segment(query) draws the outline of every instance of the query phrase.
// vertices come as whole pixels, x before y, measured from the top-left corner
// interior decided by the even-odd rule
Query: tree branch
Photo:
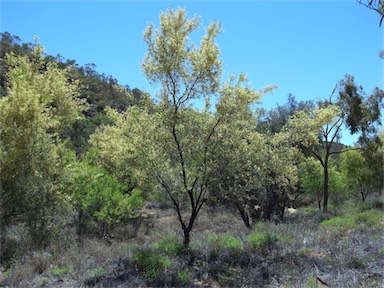
[[[320,162],[323,167],[325,166],[325,164],[323,160],[320,155],[318,155],[315,151],[311,149],[311,151],[314,155]]]
[[[333,151],[329,153],[329,155],[338,154],[340,154],[348,151],[361,150],[361,148],[357,147],[359,148],[349,148],[344,150],[338,151]]]
[[[367,8],[375,11],[381,15],[381,18],[379,23],[379,27],[381,27],[384,17],[384,3],[383,5],[382,0],[378,0],[378,6],[377,8],[373,5],[376,0],[375,1],[373,0],[368,1],[368,4],[363,3],[362,0],[356,0],[359,4],[364,6],[367,7]],[[380,6],[381,4],[381,8]]]

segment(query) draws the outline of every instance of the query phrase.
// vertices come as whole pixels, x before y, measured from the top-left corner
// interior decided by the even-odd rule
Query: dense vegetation
[[[335,285],[349,287],[358,283],[379,285],[384,275],[377,270],[383,263],[382,210],[384,137],[381,125],[384,91],[377,87],[368,95],[350,74],[337,83],[331,95],[321,101],[298,102],[290,95],[286,104],[267,111],[257,106],[258,100],[276,87],[252,88],[244,75],[232,76],[226,83],[222,78],[222,62],[216,39],[222,29],[217,21],[209,25],[199,46],[188,38],[200,25],[199,18],[188,18],[184,9],[161,13],[159,27],[149,25],[143,36],[148,49],[143,62],[143,71],[150,81],[160,87],[156,101],[144,92],[120,84],[113,77],[98,73],[94,64],[79,66],[75,61],[45,54],[40,43],[27,44],[8,33],[1,33],[0,92],[0,145],[1,223],[0,285],[17,286],[56,286],[61,279],[71,286],[91,285],[108,286],[241,286],[286,285],[315,287],[324,281]],[[360,138],[354,147],[340,143],[343,126]],[[351,272],[355,280],[347,280]]]

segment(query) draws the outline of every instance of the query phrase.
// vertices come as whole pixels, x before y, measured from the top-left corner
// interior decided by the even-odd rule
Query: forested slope
[[[149,24],[143,36],[148,49],[141,65],[149,82],[160,86],[156,98],[136,88],[121,85],[115,78],[97,72],[95,63],[79,67],[76,61],[46,54],[39,43],[27,44],[9,33],[1,33],[0,92],[0,171],[1,223],[0,286],[59,286],[62,279],[67,286],[195,286],[252,286],[307,285],[315,287],[323,281],[342,287],[372,282],[377,286],[384,276],[376,268],[383,263],[382,236],[378,234],[382,228],[383,146],[382,115],[384,92],[380,87],[366,93],[351,74],[336,83],[332,94],[318,101],[297,101],[291,94],[285,104],[266,111],[260,104],[262,96],[276,89],[274,85],[257,89],[252,87],[243,73],[223,81],[223,64],[217,38],[222,31],[219,22],[209,24],[198,46],[188,36],[202,25],[198,17],[189,18],[184,8],[161,13],[159,27]],[[346,129],[359,137],[355,145],[343,145],[341,132]]]

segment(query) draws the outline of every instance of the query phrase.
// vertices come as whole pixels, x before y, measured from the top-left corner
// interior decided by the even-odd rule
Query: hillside
[[[7,32],[1,33],[0,57],[0,287],[338,287],[380,287],[384,284],[383,183],[384,136],[380,121],[384,97],[384,90],[377,88],[368,95],[350,74],[337,83],[330,99],[298,101],[290,94],[286,104],[267,110],[259,106],[261,98],[275,89],[274,84],[256,91],[243,73],[223,80],[224,66],[216,37],[222,32],[220,22],[208,24],[199,46],[187,36],[201,25],[199,17],[188,18],[184,8],[161,13],[159,28],[149,23],[143,37],[148,49],[142,64],[143,73],[158,90],[155,101],[148,93],[120,84],[114,77],[98,72],[96,64],[78,65],[76,61],[46,54],[42,45],[26,43]],[[339,142],[344,126],[360,137],[357,147],[347,147]],[[204,108],[196,108],[196,102],[205,103]]]

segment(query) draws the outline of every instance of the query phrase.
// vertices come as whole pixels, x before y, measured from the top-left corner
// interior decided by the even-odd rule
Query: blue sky
[[[200,15],[204,27],[212,21],[220,21],[224,32],[216,39],[222,52],[221,57],[224,64],[224,80],[231,74],[246,73],[253,87],[259,89],[270,84],[277,84],[279,88],[275,92],[264,97],[261,105],[266,108],[271,108],[277,103],[285,103],[288,94],[292,93],[298,100],[319,99],[329,96],[337,82],[347,74],[354,75],[357,83],[363,86],[368,94],[375,87],[384,87],[384,61],[378,57],[378,53],[384,46],[384,26],[379,28],[380,17],[377,13],[358,4],[355,0],[333,1],[197,1],[59,1],[32,1],[2,0],[0,5],[1,13],[1,32],[6,31],[18,36],[25,42],[32,42],[36,34],[49,55],[61,54],[65,59],[75,59],[80,65],[95,63],[99,72],[114,76],[121,84],[154,93],[155,88],[150,85],[141,71],[141,62],[146,52],[146,48],[142,35],[148,23],[158,24],[159,13],[168,9],[182,7],[186,9],[189,16]],[[197,43],[204,31],[201,27],[193,37]]]

